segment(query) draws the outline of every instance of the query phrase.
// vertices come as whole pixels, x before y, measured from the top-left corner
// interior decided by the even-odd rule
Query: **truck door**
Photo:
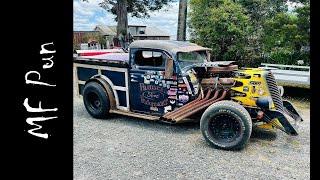
[[[156,115],[162,115],[167,112],[173,109],[172,105],[176,104],[177,85],[177,81],[176,76],[172,76],[169,80],[165,78],[165,68],[167,60],[169,57],[169,55],[163,51],[159,50],[141,49],[132,49],[131,52],[130,87],[130,106],[132,111],[137,112]],[[170,96],[174,97],[170,100],[168,97]]]

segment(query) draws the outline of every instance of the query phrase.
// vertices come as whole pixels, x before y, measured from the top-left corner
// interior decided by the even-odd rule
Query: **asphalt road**
[[[116,115],[113,115],[104,120],[94,119],[86,112],[81,99],[75,96],[74,99],[74,179],[78,180],[87,179],[204,179],[310,179],[310,112],[307,106],[300,106],[299,110],[305,120],[298,127],[299,136],[293,137],[287,135],[279,130],[275,133],[269,133],[256,130],[254,131],[246,148],[240,151],[227,151],[215,149],[209,146],[203,138],[199,128],[199,123],[175,125],[170,125],[134,118]]]

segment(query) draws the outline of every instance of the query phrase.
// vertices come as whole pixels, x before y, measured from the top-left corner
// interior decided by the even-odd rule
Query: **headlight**
[[[283,96],[284,92],[284,90],[283,86],[278,86],[278,91],[279,89],[280,96]]]
[[[256,101],[256,105],[259,107],[263,109],[271,109],[272,105],[272,100],[270,96],[267,96],[263,97],[259,97]]]

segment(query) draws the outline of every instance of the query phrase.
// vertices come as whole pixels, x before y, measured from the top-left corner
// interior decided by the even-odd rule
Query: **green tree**
[[[264,25],[267,20],[273,17],[278,13],[282,12],[286,12],[288,8],[285,1],[281,0],[236,0],[236,2],[246,9],[246,14],[250,17],[250,21],[252,24],[252,31],[248,39],[244,62],[245,61],[252,62],[252,61],[256,62],[252,65],[259,65],[263,60],[264,48],[263,39],[265,36],[265,32]]]
[[[267,57],[266,61],[271,63],[290,64],[296,64],[298,60],[303,60],[306,64],[310,63],[309,53],[308,49],[309,45],[310,29],[310,7],[308,2],[302,6],[296,8],[292,13],[286,12],[281,12],[277,14],[273,17],[265,21],[264,26],[264,36],[263,40],[264,46],[264,51]]]
[[[297,50],[300,49],[298,58],[304,60],[308,66],[309,63],[310,65],[310,50],[309,52],[310,46],[310,4],[308,0],[304,5],[304,6],[297,8],[295,12],[297,13],[297,19],[298,33],[298,37],[296,37],[297,41],[296,44],[296,48]]]
[[[250,17],[251,21],[255,24],[261,25],[264,20],[269,17],[273,17],[276,14],[280,12],[284,12],[287,11],[288,8],[286,4],[286,1],[282,0],[234,0],[246,9],[247,13]]]
[[[238,60],[248,66],[260,65],[261,61],[282,64],[294,64],[299,60],[303,60],[308,64],[309,58],[310,16],[310,6],[309,0],[229,0],[191,0],[191,8],[189,25],[191,29],[191,36],[193,41],[212,48],[214,53],[213,57],[217,60],[224,60],[229,59]],[[293,12],[289,12],[287,2],[294,2],[298,5]]]
[[[242,60],[246,51],[247,40],[252,29],[251,23],[249,17],[245,13],[245,9],[240,5],[230,0],[191,0],[190,5],[191,11],[189,15],[190,19],[189,23],[192,30],[191,35],[192,40],[198,44],[208,47],[212,48],[212,54],[213,60]]]

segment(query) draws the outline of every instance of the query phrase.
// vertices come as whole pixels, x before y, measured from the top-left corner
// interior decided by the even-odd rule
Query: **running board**
[[[109,112],[111,113],[123,115],[133,117],[145,119],[154,121],[158,121],[160,117],[156,116],[148,115],[139,113],[131,112],[120,110],[115,110],[111,109]]]

